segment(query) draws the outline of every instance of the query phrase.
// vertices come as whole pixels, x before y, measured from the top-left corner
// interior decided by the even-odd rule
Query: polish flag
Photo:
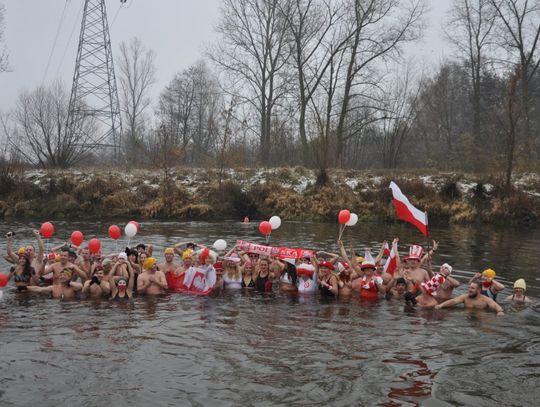
[[[384,272],[393,275],[397,267],[397,262],[396,253],[394,252],[394,248],[392,248],[390,252],[389,256],[386,261],[383,270]]]
[[[388,257],[390,254],[390,248],[387,241],[386,243],[385,241],[385,244],[383,248],[383,255],[384,257]]]
[[[413,206],[405,195],[401,191],[397,185],[392,181],[389,187],[392,191],[393,197],[393,202],[396,209],[396,215],[398,219],[406,221],[414,225],[426,236],[428,236],[427,219],[427,215],[423,212]]]

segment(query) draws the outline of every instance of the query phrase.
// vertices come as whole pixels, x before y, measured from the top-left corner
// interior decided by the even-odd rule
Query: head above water
[[[526,283],[524,279],[520,278],[521,279],[516,280],[513,286],[515,292],[521,291],[523,294],[526,290]]]
[[[481,291],[482,285],[480,282],[474,281],[470,283],[468,287],[468,294],[469,298],[475,298],[479,295],[481,295]]]

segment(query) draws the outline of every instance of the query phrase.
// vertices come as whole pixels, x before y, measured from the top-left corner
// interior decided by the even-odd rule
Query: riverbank
[[[330,170],[328,182],[323,186],[319,186],[316,172],[300,167],[261,170],[225,170],[220,184],[217,170],[178,168],[170,170],[168,174],[158,171],[134,170],[125,173],[120,170],[22,171],[3,176],[1,182],[0,219],[104,219],[123,218],[193,220],[261,218],[277,215],[287,220],[334,221],[340,209],[347,208],[356,213],[361,220],[395,220],[389,187],[391,179],[396,182],[414,205],[428,212],[431,221],[464,224],[479,222],[525,224],[534,224],[540,220],[540,176],[536,174],[523,174],[514,176],[512,192],[504,194],[501,182],[495,177],[450,173],[438,174],[374,171]]]

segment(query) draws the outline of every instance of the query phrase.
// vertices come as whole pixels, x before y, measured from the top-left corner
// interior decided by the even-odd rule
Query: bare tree
[[[447,40],[454,45],[458,52],[459,57],[467,61],[472,88],[471,99],[473,118],[473,125],[472,132],[476,149],[479,153],[483,144],[481,138],[481,129],[482,71],[486,68],[487,58],[486,53],[493,40],[492,36],[496,13],[491,0],[453,0],[448,20],[445,26],[445,32]],[[482,163],[478,159],[477,164]]]
[[[45,167],[66,168],[76,164],[90,152],[93,147],[92,141],[88,136],[97,130],[95,120],[90,117],[82,118],[80,123],[73,124],[82,131],[71,132],[66,128],[69,99],[69,94],[60,82],[55,82],[48,87],[40,87],[32,92],[24,92],[20,95],[15,112],[16,129],[8,136],[8,142],[23,156],[30,162]]]
[[[282,97],[288,92],[289,80],[284,76],[286,64],[291,54],[286,41],[287,25],[280,6],[285,0],[223,0],[221,20],[217,28],[220,38],[214,49],[210,50],[208,55],[224,72],[228,81],[229,92],[241,102],[249,103],[258,114],[260,147],[259,153],[261,164],[268,165],[272,143],[272,121],[274,109]]]
[[[216,124],[222,107],[222,100],[217,80],[204,62],[200,61],[176,76],[160,96],[158,114],[165,130],[171,135],[171,141],[175,149],[185,152],[188,147],[192,147],[192,153],[190,157],[186,157],[185,161],[190,159],[192,163],[201,164],[201,160],[209,155],[209,151],[213,149],[216,142],[217,134]]]
[[[382,116],[379,122],[381,129],[381,140],[382,142],[381,151],[383,167],[393,169],[397,168],[399,160],[402,155],[404,146],[411,134],[412,126],[417,117],[417,103],[420,87],[415,84],[411,71],[409,66],[405,71],[389,88],[385,93],[387,95],[378,111]]]
[[[531,86],[540,64],[540,59],[537,53],[540,36],[540,0],[491,0],[492,5],[496,9],[499,22],[498,29],[500,43],[512,56],[511,64],[517,64],[520,70],[521,98],[522,111],[524,122],[524,154],[529,159],[534,158],[536,149],[535,140],[531,126]]]
[[[5,7],[0,3],[0,73],[5,72],[9,70],[9,62],[8,53],[6,48],[1,46],[4,40],[4,33],[5,23],[4,19],[5,13]]]
[[[142,135],[144,134],[145,124],[148,118],[145,114],[151,103],[149,95],[149,91],[155,80],[154,52],[145,48],[140,39],[135,37],[127,44],[123,42],[120,47],[120,57],[119,61],[120,77],[121,104],[124,117],[124,129],[127,134],[127,141],[126,145],[128,153],[128,158],[133,159],[137,156],[137,145],[141,144]]]
[[[329,0],[318,1],[314,0],[292,0],[283,11],[291,36],[291,61],[297,76],[297,80],[299,112],[299,133],[303,156],[304,165],[308,166],[310,154],[306,127],[308,107],[311,101],[333,60],[342,50],[347,41],[339,38],[340,23],[344,14],[339,12],[340,8],[335,1]]]
[[[390,58],[398,56],[401,44],[418,38],[423,27],[421,19],[424,13],[425,8],[423,0],[347,0],[347,10],[351,16],[349,27],[351,33],[348,51],[348,61],[344,75],[344,82],[341,89],[342,99],[338,123],[336,131],[336,163],[340,165],[346,140],[349,137],[346,126],[353,100],[360,92],[357,87],[367,82],[369,86],[373,86],[373,82],[369,78],[372,74],[376,64],[381,64]]]

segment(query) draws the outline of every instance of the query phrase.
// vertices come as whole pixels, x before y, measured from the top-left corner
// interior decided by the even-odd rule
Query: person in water
[[[482,283],[479,281],[471,281],[469,284],[467,293],[458,296],[435,306],[435,309],[440,309],[454,306],[463,303],[465,308],[478,309],[490,309],[496,312],[498,316],[504,315],[503,309],[492,299],[482,294]]]
[[[497,297],[498,293],[504,290],[505,286],[499,282],[495,280],[496,273],[493,269],[489,268],[480,273],[476,273],[470,280],[469,283],[476,281],[480,281],[482,288],[482,294],[495,301],[497,301]]]
[[[88,297],[95,298],[100,298],[108,295],[111,291],[110,287],[109,282],[104,279],[104,268],[100,266],[95,269],[94,274],[90,280],[86,280],[82,288],[82,293]]]
[[[255,290],[259,292],[272,292],[272,282],[275,278],[274,274],[270,272],[270,261],[266,258],[260,258],[257,262],[255,269],[256,274],[255,283]]]
[[[69,268],[63,268],[59,273],[55,275],[54,281],[52,285],[44,287],[32,286],[28,286],[27,291],[39,293],[48,293],[52,295],[52,298],[61,299],[73,299],[77,296],[77,292],[81,291],[82,287],[82,284],[77,282],[72,281],[73,274],[73,270]]]
[[[319,287],[319,291],[323,297],[334,297],[338,295],[339,291],[339,286],[337,277],[332,273],[334,266],[331,262],[327,261],[323,261],[318,263]]]
[[[157,259],[150,257],[145,260],[143,266],[144,272],[139,275],[137,293],[142,294],[157,295],[164,294],[168,288],[167,280],[163,272],[157,269]]]
[[[110,281],[110,289],[111,295],[110,299],[113,300],[124,301],[128,301],[132,299],[133,295],[133,291],[135,276],[134,270],[132,266],[129,262],[126,262],[127,266],[128,274],[128,278],[123,276],[119,277],[112,277]]]
[[[393,299],[400,300],[404,299],[407,292],[407,283],[405,279],[401,277],[391,280],[387,287],[386,296],[385,294],[387,300]]]
[[[511,302],[515,304],[526,304],[531,303],[530,298],[525,295],[526,289],[526,283],[524,279],[520,278],[520,279],[516,280],[513,286],[514,290],[513,294],[508,296],[503,300],[506,302]]]
[[[167,247],[164,251],[165,262],[162,263],[158,265],[159,270],[160,270],[166,274],[169,272],[176,272],[179,266],[179,265],[175,264],[174,261],[175,249],[171,247]]]
[[[18,262],[16,266],[11,267],[10,271],[8,275],[8,281],[12,278],[14,278],[16,288],[19,292],[23,291],[27,291],[28,286],[36,286],[38,282],[35,269],[32,267],[30,259],[28,254],[25,252],[18,255]]]

